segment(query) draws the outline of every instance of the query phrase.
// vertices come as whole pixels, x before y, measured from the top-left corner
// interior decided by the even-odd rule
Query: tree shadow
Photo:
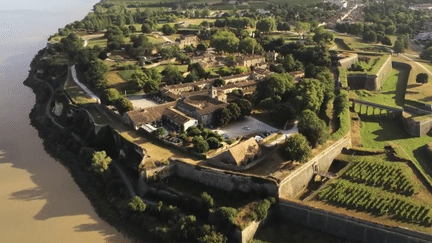
[[[364,114],[361,114],[361,120],[365,122],[375,122],[379,124],[381,128],[381,129],[377,130],[371,133],[377,136],[374,140],[375,141],[389,141],[403,139],[410,138],[409,134],[407,134],[403,127],[402,122],[398,120],[393,119],[389,119],[384,116],[372,116]]]
[[[105,228],[101,228],[99,224],[98,223],[94,223],[94,224],[89,223],[87,224],[82,224],[74,227],[75,231],[80,232],[95,232],[95,230],[99,234],[105,237],[104,241],[112,243],[119,242],[123,242],[125,241],[125,237],[119,234],[114,234],[110,231]]]

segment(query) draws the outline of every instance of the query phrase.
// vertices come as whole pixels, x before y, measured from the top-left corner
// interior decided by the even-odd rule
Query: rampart
[[[406,229],[399,227],[390,227],[366,221],[343,215],[341,215],[324,210],[302,205],[287,201],[281,201],[276,205],[275,209],[280,221],[286,221],[298,223],[311,228],[319,230],[349,240],[366,243],[427,243],[432,241],[432,235],[427,234]]]
[[[376,90],[380,89],[383,84],[389,75],[392,69],[392,67],[391,56],[389,55],[384,63],[381,67],[376,74],[358,73],[356,73],[348,74],[348,86],[353,89],[359,89]]]
[[[340,154],[343,148],[350,147],[351,141],[350,136],[345,136],[320,154],[304,164],[294,172],[286,177],[279,184],[279,190],[278,192],[279,198],[288,198],[293,197],[299,193],[303,188],[305,188],[310,181],[313,177],[315,171],[319,171],[326,172],[330,167],[335,157]]]
[[[427,134],[432,128],[432,114],[427,114],[429,115],[425,115],[418,117],[403,117],[403,124],[405,129],[410,135],[419,137]]]
[[[163,170],[158,173],[164,177],[174,175],[194,181],[198,183],[223,190],[230,192],[235,192],[264,194],[275,197],[277,196],[278,192],[276,181],[270,179],[257,176],[225,171],[218,169],[202,166],[197,166],[188,164],[175,159],[170,159],[171,164],[167,166]]]

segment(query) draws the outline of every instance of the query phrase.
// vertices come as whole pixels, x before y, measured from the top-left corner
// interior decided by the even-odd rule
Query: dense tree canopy
[[[304,110],[301,114],[298,120],[298,131],[307,138],[307,139],[312,146],[315,147],[319,144],[324,144],[329,137],[329,132],[327,127],[324,121],[319,118],[316,113],[310,110]]]
[[[323,102],[324,98],[324,85],[316,79],[304,79],[303,81],[296,84],[295,89],[295,94],[294,101],[297,106],[298,111],[309,110],[314,112],[318,112]]]
[[[272,74],[257,84],[256,95],[258,100],[260,101],[267,98],[270,98],[278,102],[282,100],[282,96],[287,92],[289,92],[293,89],[294,83],[294,78],[288,74],[284,73],[280,74],[276,73]]]
[[[233,53],[237,51],[239,43],[239,40],[232,31],[223,30],[218,32],[211,38],[210,45],[215,48],[216,52],[222,52]]]
[[[270,32],[276,30],[276,23],[274,19],[272,18],[264,18],[260,20],[256,23],[256,29],[257,29],[263,32]]]
[[[308,141],[304,135],[300,134],[294,134],[287,138],[284,147],[283,153],[284,155],[287,159],[302,162],[306,162],[311,156],[311,149],[309,146]]]

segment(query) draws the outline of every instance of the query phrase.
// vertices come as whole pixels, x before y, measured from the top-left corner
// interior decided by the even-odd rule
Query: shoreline
[[[98,181],[88,178],[85,173],[89,169],[79,163],[79,155],[70,148],[82,145],[77,142],[71,144],[71,139],[77,141],[66,129],[63,131],[57,127],[45,113],[45,109],[49,106],[47,98],[49,92],[52,97],[51,90],[47,87],[48,83],[41,85],[37,84],[41,81],[34,79],[36,72],[31,64],[28,76],[23,84],[31,89],[35,96],[35,103],[29,115],[31,126],[36,129],[39,137],[43,142],[44,151],[57,162],[66,168],[74,182],[89,201],[92,207],[101,220],[105,221],[125,237],[133,242],[143,242],[144,236],[147,242],[153,242],[148,240],[153,236],[147,235],[143,235],[141,230],[136,226],[127,222],[118,215],[116,205],[109,203],[106,197],[99,195],[97,185]],[[61,136],[64,140],[68,140],[68,145],[58,141]],[[39,57],[39,53],[32,59],[34,60]]]

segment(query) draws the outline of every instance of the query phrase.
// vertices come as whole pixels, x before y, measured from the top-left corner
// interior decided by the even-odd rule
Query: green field
[[[377,93],[370,92],[365,90],[356,90],[355,92],[359,99],[365,100],[379,104],[395,107],[399,107],[403,106],[404,102],[405,92],[407,79],[408,81],[409,70],[400,68],[393,68],[389,76],[381,88],[381,90]]]

